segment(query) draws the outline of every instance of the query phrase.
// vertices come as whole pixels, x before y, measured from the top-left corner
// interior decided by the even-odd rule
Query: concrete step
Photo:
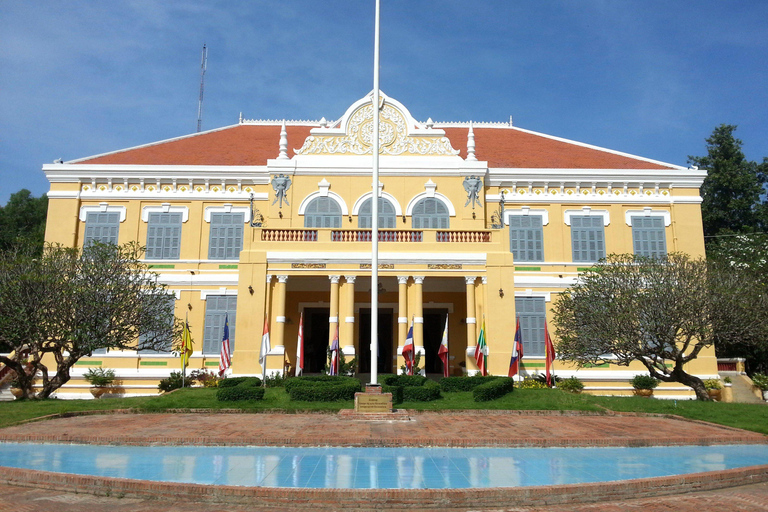
[[[740,403],[759,403],[766,404],[766,402],[756,396],[754,392],[751,380],[745,375],[743,375],[738,372],[718,372],[721,378],[730,377],[732,381],[732,385],[733,401]]]

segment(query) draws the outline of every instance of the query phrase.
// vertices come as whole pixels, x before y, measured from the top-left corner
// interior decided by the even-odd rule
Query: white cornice
[[[268,251],[267,256],[268,263],[293,263],[297,262],[306,263],[353,264],[365,264],[371,262],[371,252],[341,252],[337,253],[321,252],[288,252]],[[439,262],[458,263],[470,265],[486,265],[486,253],[398,253],[380,252],[379,257],[379,264],[421,264]]]
[[[192,179],[197,180],[240,180],[244,183],[253,184],[267,184],[269,180],[269,172],[266,166],[204,165],[174,165],[78,164],[45,164],[42,169],[50,182],[70,182],[113,179],[118,180],[127,179],[134,182],[144,179],[148,182],[156,179],[167,180],[176,179],[180,181]]]
[[[599,186],[611,185],[615,187],[624,184],[631,186],[639,184],[657,184],[662,187],[667,188],[673,186],[677,188],[699,188],[707,174],[705,170],[680,168],[670,169],[576,169],[554,168],[489,168],[486,186],[499,186],[503,187],[522,186],[547,186],[551,188],[558,187],[562,184],[566,187],[570,186],[592,184]]]

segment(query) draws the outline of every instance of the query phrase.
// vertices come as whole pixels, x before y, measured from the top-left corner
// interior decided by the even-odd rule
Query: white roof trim
[[[671,225],[671,215],[670,211],[666,210],[655,210],[650,207],[646,207],[641,210],[627,210],[625,213],[625,221],[628,226],[632,226],[632,216],[657,217],[662,217],[664,220],[664,225],[668,227]]]
[[[182,213],[182,222],[185,223],[188,221],[189,213],[189,208],[185,206],[176,206],[169,203],[164,203],[161,205],[150,205],[142,207],[142,222],[148,222],[149,213]]]
[[[125,206],[109,205],[105,202],[102,202],[97,205],[93,205],[81,206],[79,216],[80,221],[86,222],[87,214],[90,212],[118,212],[120,215],[119,220],[120,224],[126,220],[126,214],[127,210]]]
[[[211,214],[216,213],[244,213],[244,222],[247,223],[250,221],[251,211],[249,207],[235,207],[231,204],[225,204],[221,206],[210,206],[205,208],[204,213],[204,221],[210,224],[211,220]]]
[[[606,210],[593,210],[590,206],[585,206],[578,210],[564,210],[564,220],[566,225],[571,226],[571,216],[603,216],[604,226],[608,226],[610,223],[610,213]]]

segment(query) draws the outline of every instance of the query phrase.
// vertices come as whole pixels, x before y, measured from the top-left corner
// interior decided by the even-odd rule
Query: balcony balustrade
[[[343,242],[352,243],[357,242],[370,243],[372,239],[372,230],[360,229],[262,229],[261,240],[268,242]],[[379,242],[388,243],[420,243],[424,242],[453,243],[492,243],[491,231],[464,231],[426,230],[379,230],[378,235]],[[434,232],[434,238],[429,234]]]

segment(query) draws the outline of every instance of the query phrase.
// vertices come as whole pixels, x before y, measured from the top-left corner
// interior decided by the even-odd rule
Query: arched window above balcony
[[[342,210],[339,204],[331,197],[325,197],[321,196],[313,199],[308,203],[304,212],[304,227],[311,228],[341,228],[341,220]]]

